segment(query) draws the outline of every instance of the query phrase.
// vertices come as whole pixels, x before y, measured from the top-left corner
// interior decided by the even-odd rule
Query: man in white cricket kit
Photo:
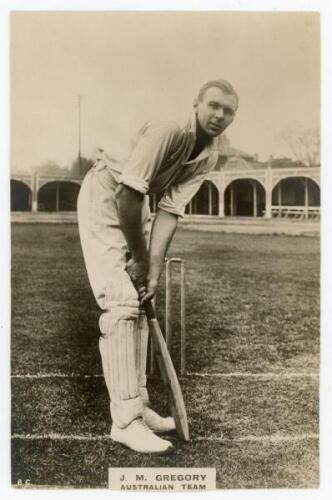
[[[225,80],[216,80],[205,83],[194,102],[194,111],[184,128],[172,122],[147,123],[139,132],[137,140],[128,159],[120,164],[101,151],[93,167],[87,174],[82,185],[78,201],[78,216],[80,237],[89,280],[97,303],[103,311],[99,323],[101,335],[99,343],[104,376],[109,394],[112,421],[111,438],[138,452],[149,453],[170,453],[173,449],[171,442],[159,437],[155,433],[171,431],[176,427],[172,417],[161,418],[150,406],[146,383],[146,367],[148,336],[148,325],[142,304],[154,296],[162,270],[166,253],[176,229],[178,218],[183,217],[186,206],[201,186],[208,173],[213,170],[218,159],[219,136],[233,122],[238,105],[238,97],[231,85]],[[151,220],[148,197],[149,193],[162,193],[150,235]]]

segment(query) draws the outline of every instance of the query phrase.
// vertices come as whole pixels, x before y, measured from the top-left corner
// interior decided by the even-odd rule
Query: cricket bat
[[[171,401],[173,409],[173,415],[178,435],[183,441],[189,441],[189,430],[186,409],[181,389],[172,360],[169,353],[157,319],[155,311],[151,301],[147,301],[144,305],[145,310],[149,324],[150,330],[154,343],[155,353],[163,380],[169,391]]]

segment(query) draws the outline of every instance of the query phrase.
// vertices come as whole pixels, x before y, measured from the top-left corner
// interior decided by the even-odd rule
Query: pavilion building
[[[257,157],[231,147],[227,139],[223,142],[216,168],[210,174],[186,209],[186,213],[191,216],[200,215],[224,217],[293,217],[307,219],[320,219],[320,165],[307,166],[300,162],[296,162],[288,158],[271,159],[266,162],[260,162]],[[13,172],[11,176],[11,211],[47,211],[51,212],[64,211],[75,211],[78,194],[83,178],[79,177],[40,175],[24,175]],[[153,212],[157,209],[158,196],[154,194],[150,198],[150,205]]]

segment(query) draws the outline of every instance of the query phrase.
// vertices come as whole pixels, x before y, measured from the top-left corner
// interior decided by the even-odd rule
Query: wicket
[[[185,305],[185,264],[183,259],[179,258],[173,258],[169,259],[165,259],[165,276],[166,280],[165,295],[165,334],[167,347],[170,353],[172,334],[172,287],[172,267],[178,263],[180,266],[180,371],[181,375],[184,375],[186,371],[186,328]],[[154,373],[155,365],[153,344],[151,341],[150,372],[150,374]]]

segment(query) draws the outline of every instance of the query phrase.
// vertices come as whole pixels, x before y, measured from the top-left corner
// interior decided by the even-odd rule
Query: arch
[[[207,182],[212,184],[218,191],[219,194],[218,180],[213,178],[209,176],[204,182]]]
[[[257,179],[249,178],[242,178],[240,179],[236,179],[229,183],[224,192],[224,196],[225,216],[235,216],[260,217],[264,215],[266,206],[266,194],[264,186]]]
[[[279,180],[272,190],[272,206],[306,206],[320,207],[320,186],[315,180],[308,176],[289,176]]]
[[[43,185],[38,192],[38,210],[43,211],[76,211],[77,198],[81,186],[78,183],[70,181],[52,181]]]
[[[186,214],[205,215],[218,215],[219,205],[219,192],[214,182],[210,180],[205,180],[196,194],[186,208]]]
[[[261,172],[262,173],[256,175],[245,171],[243,175],[239,175],[239,173],[234,174],[226,177],[224,185],[224,193],[226,190],[230,185],[231,184],[236,181],[241,181],[243,180],[256,181],[265,191],[266,187],[266,181],[265,176],[266,178],[266,172],[265,171]]]
[[[32,185],[31,178],[16,176],[11,176],[11,181],[13,181],[18,182],[23,184],[30,190],[32,189]]]
[[[31,211],[32,199],[32,192],[29,186],[25,182],[13,179],[12,178],[10,182],[11,194],[11,211]]]
[[[277,175],[277,177],[272,179],[272,189],[274,189],[280,182],[285,180],[288,179],[307,179],[313,182],[320,190],[320,184],[319,175],[314,176],[306,174],[305,173],[304,175],[302,170],[301,173],[297,172],[298,173],[289,173],[285,172],[285,175]]]
[[[84,179],[73,178],[69,177],[68,178],[60,177],[56,177],[38,176],[38,188],[39,190],[46,185],[51,183],[54,182],[59,182],[76,184],[80,187]]]

